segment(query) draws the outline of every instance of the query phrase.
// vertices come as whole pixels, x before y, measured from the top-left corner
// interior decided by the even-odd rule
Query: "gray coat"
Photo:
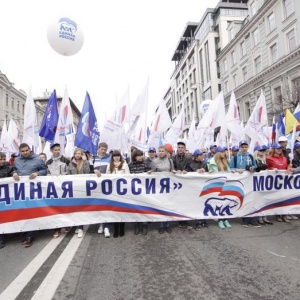
[[[24,157],[21,155],[16,158],[14,162],[14,172],[17,172],[19,176],[26,176],[36,172],[37,173],[41,176],[47,175],[47,167],[45,163],[39,158],[39,156],[32,152],[31,151],[29,157]]]

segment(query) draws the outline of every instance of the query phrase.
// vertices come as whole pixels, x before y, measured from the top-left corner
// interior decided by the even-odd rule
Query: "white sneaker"
[[[78,238],[82,238],[83,236],[83,230],[82,229],[78,229]]]
[[[79,230],[78,227],[77,229],[76,227],[75,234],[77,234]]]
[[[105,238],[109,238],[110,237],[110,233],[108,228],[104,228],[104,234]]]
[[[98,233],[101,234],[103,233],[103,224],[100,224],[98,229]]]
[[[294,220],[298,220],[299,218],[298,217],[294,215],[290,215],[291,219]]]

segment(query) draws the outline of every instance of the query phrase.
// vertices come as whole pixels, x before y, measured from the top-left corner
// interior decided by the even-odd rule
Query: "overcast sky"
[[[200,0],[117,0],[113,1],[77,0],[52,1],[30,0],[7,0],[1,1],[0,18],[0,69],[17,88],[28,92],[31,85],[33,97],[42,96],[46,89],[51,92],[56,89],[58,95],[62,96],[66,85],[70,96],[81,111],[86,91],[90,94],[100,124],[102,124],[106,112],[108,116],[114,109],[116,98],[120,98],[129,85],[130,91],[130,100],[132,104],[149,77],[149,96],[148,115],[152,115],[159,102],[163,97],[169,87],[171,75],[175,66],[171,59],[181,35],[187,22],[199,22],[209,3],[210,7],[215,7],[219,0],[204,1]],[[81,51],[72,56],[66,57],[55,52],[50,46],[47,39],[47,29],[50,23],[57,20],[61,17],[67,17],[75,21],[84,34],[84,43]]]

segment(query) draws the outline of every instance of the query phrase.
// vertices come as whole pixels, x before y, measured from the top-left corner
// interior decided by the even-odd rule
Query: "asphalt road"
[[[300,219],[289,224],[276,222],[273,226],[266,225],[261,228],[243,228],[240,224],[240,220],[233,220],[231,229],[219,229],[216,222],[209,220],[210,228],[199,231],[178,228],[177,223],[173,223],[173,232],[161,234],[157,233],[157,224],[151,224],[148,236],[134,235],[132,224],[126,224],[126,237],[105,239],[103,235],[98,234],[96,225],[90,226],[73,257],[68,247],[73,236],[72,232],[65,236],[49,257],[23,289],[16,299],[31,299],[38,290],[54,264],[66,250],[70,252],[70,262],[63,277],[51,298],[56,300],[69,299],[206,299],[300,299]],[[0,294],[39,252],[51,246],[52,231],[46,231],[39,234],[33,246],[27,250],[22,248],[17,237],[10,241],[5,248],[0,250]]]

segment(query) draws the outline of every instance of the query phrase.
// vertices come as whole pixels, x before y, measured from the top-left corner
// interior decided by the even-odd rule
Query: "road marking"
[[[84,237],[80,238],[79,239],[76,233],[71,240],[50,271],[34,295],[31,300],[37,300],[44,299],[42,300],[52,299],[64,275],[80,245]],[[89,226],[84,226],[84,235],[87,230]]]
[[[268,250],[268,252],[276,256],[284,258],[287,256],[277,254]]]
[[[61,242],[66,235],[62,235],[56,239],[52,239],[43,249],[25,268],[16,278],[0,295],[0,300],[12,300],[16,298],[32,278],[44,263],[51,254]]]

